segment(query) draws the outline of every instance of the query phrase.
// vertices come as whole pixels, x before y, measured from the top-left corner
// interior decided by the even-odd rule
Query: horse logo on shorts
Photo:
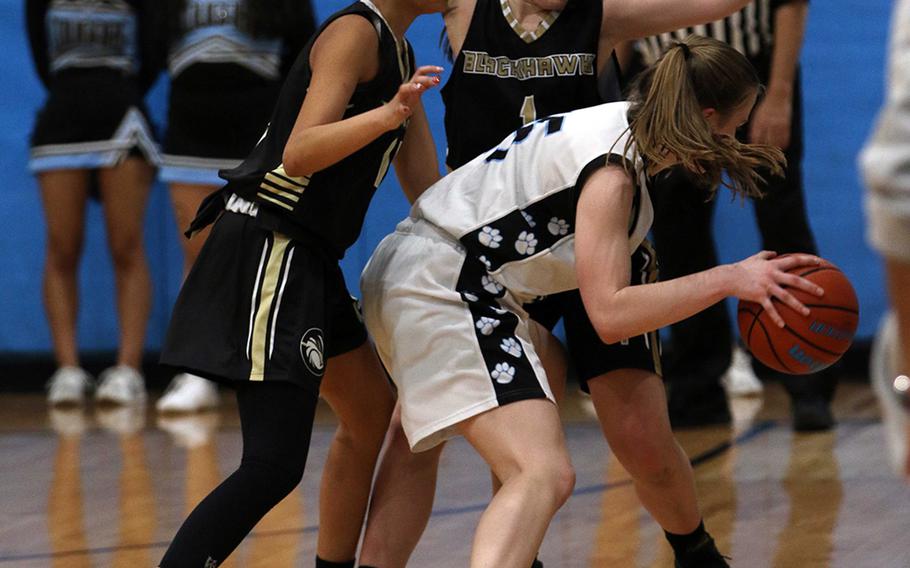
[[[303,361],[309,371],[315,376],[320,377],[324,374],[325,366],[324,343],[323,333],[321,329],[315,328],[311,328],[305,332],[300,341],[300,353]]]

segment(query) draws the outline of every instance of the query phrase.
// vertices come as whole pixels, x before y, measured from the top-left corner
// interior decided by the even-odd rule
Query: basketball
[[[740,335],[745,345],[757,359],[770,368],[789,374],[806,374],[816,372],[833,364],[844,354],[851,344],[858,324],[858,303],[855,291],[849,280],[835,264],[826,261],[820,266],[800,266],[787,271],[808,279],[824,289],[824,294],[821,298],[789,287],[789,292],[810,309],[809,315],[803,316],[776,298],[771,299],[786,324],[783,328],[777,326],[761,305],[753,302],[741,300],[738,305],[737,316]]]

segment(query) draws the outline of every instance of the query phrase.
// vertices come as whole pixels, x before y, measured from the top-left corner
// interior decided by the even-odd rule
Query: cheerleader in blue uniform
[[[166,57],[171,82],[168,117],[160,179],[169,185],[178,228],[182,231],[188,226],[203,199],[223,184],[218,175],[218,169],[231,169],[238,166],[263,134],[283,80],[296,55],[314,31],[314,19],[309,1],[285,2],[277,0],[168,0],[166,4],[167,36]],[[216,387],[209,381],[188,373],[181,373],[175,377],[156,407],[160,412],[193,412],[216,406],[219,400]],[[183,271],[184,277],[195,261],[207,235],[206,231],[189,239],[180,238],[184,256]]]
[[[143,246],[142,223],[158,152],[142,101],[158,72],[149,4],[142,0],[26,0],[28,32],[36,69],[49,95],[38,115],[31,139],[30,169],[38,179],[48,227],[44,283],[44,298],[58,369],[49,382],[49,402],[54,405],[81,404],[93,382],[80,365],[76,334],[78,296],[77,269],[82,247],[86,204],[91,188],[97,187],[104,210],[109,245],[115,273],[116,299],[120,330],[117,364],[102,373],[94,395],[98,401],[119,404],[142,402],[145,397],[144,380],[139,370],[150,304],[151,285]]]

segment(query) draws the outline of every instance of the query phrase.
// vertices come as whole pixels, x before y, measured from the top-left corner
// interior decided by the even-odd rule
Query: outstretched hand
[[[820,266],[824,261],[815,255],[805,254],[791,254],[778,257],[775,252],[762,251],[735,264],[735,269],[739,272],[736,276],[735,296],[741,299],[754,302],[762,306],[778,327],[784,327],[785,323],[772,301],[775,298],[804,316],[809,314],[810,310],[786,289],[791,288],[821,297],[825,292],[822,288],[809,280],[787,271],[800,266]]]
[[[389,110],[389,130],[395,129],[411,116],[414,108],[423,93],[440,83],[439,74],[443,72],[443,67],[429,65],[419,67],[410,80],[400,86],[394,98],[384,106]]]

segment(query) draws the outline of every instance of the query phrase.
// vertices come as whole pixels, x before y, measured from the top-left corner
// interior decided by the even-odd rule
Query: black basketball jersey
[[[597,58],[602,16],[601,2],[589,0],[569,0],[563,10],[546,18],[534,33],[525,31],[517,22],[506,0],[477,0],[473,16],[463,45],[442,94],[445,105],[445,125],[448,149],[446,163],[454,170],[498,143],[511,132],[536,119],[602,103],[597,83]]]
[[[339,162],[308,177],[291,177],[285,172],[282,163],[284,149],[291,133],[308,88],[312,74],[309,62],[310,51],[318,36],[334,19],[351,14],[362,16],[372,23],[379,37],[379,72],[371,82],[358,85],[344,114],[344,119],[377,108],[394,97],[401,84],[410,78],[414,64],[413,54],[407,41],[400,45],[383,17],[371,3],[361,0],[334,14],[324,23],[301,52],[292,68],[280,94],[266,133],[244,162],[235,169],[220,172],[221,177],[227,180],[226,195],[233,193],[259,205],[258,216],[266,227],[302,239],[314,240],[331,250],[325,251],[339,259],[359,235],[369,203],[376,189],[384,178],[403,140],[406,124],[383,134],[363,148]]]

